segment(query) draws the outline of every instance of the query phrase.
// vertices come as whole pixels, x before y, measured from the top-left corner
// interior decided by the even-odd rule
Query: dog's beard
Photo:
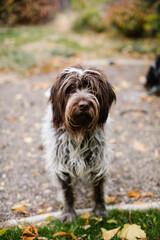
[[[83,137],[93,130],[96,126],[99,118],[99,104],[95,96],[91,95],[93,96],[89,99],[88,98],[85,100],[89,102],[88,106],[89,105],[88,109],[84,111],[79,109],[78,105],[79,99],[73,96],[68,102],[66,106],[65,117],[65,121],[64,123],[67,130],[70,134],[79,137]]]

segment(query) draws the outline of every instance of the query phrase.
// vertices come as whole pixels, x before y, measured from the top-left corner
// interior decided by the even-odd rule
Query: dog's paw
[[[93,210],[93,214],[98,217],[107,217],[108,216],[108,212],[105,208],[105,207],[100,206],[96,206]]]
[[[63,211],[60,217],[60,220],[63,222],[73,222],[73,220],[74,220],[76,216],[76,212],[74,210],[72,211]]]

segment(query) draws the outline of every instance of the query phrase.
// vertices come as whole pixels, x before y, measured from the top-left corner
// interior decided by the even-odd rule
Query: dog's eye
[[[71,85],[67,87],[65,91],[65,93],[66,95],[71,94],[74,90],[74,86]]]

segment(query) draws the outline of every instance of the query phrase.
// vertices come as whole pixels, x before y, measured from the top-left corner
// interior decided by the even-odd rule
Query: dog
[[[152,94],[160,95],[160,55],[158,55],[153,65],[151,66],[150,67],[147,73],[146,78],[146,83],[144,85],[145,88],[149,90],[148,96],[149,95],[154,95]]]
[[[109,111],[113,102],[116,101],[116,96],[112,86],[107,80],[105,74],[101,71],[94,68],[86,69],[80,66],[75,66],[66,68],[59,74],[50,91],[49,103],[44,121],[42,132],[43,145],[44,145],[46,152],[45,156],[46,162],[46,166],[49,171],[52,178],[57,180],[60,185],[63,195],[64,206],[61,218],[62,221],[73,221],[76,216],[74,205],[75,199],[73,185],[75,184],[75,180],[81,179],[93,185],[94,199],[95,204],[93,210],[94,214],[97,216],[107,216],[107,212],[105,207],[104,192],[104,186],[109,167],[110,155],[110,148],[107,141],[109,129],[108,128],[108,120]]]

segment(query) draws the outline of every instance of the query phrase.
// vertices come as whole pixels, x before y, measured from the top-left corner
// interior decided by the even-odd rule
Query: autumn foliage
[[[58,1],[56,0],[38,0],[34,1],[30,0],[20,0],[22,1],[16,0],[1,0],[0,9],[0,24],[7,24],[11,25],[18,24],[35,24],[45,22],[53,18],[55,13],[58,8]]]

